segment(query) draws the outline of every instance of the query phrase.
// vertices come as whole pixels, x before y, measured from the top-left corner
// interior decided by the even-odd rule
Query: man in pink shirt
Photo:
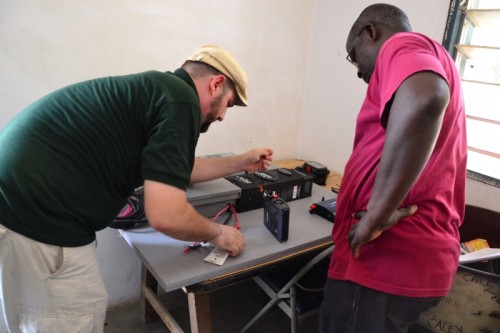
[[[463,218],[465,201],[466,156],[467,152],[464,107],[459,74],[447,51],[438,43],[423,35],[413,32],[406,14],[398,8],[388,4],[376,4],[368,7],[361,13],[351,29],[346,43],[347,59],[356,66],[358,76],[368,84],[366,96],[357,119],[353,151],[346,165],[337,203],[336,219],[333,230],[333,239],[336,246],[332,256],[320,319],[320,329],[322,333],[408,332],[409,325],[416,321],[422,312],[434,306],[449,292],[458,266],[459,248],[459,227]]]

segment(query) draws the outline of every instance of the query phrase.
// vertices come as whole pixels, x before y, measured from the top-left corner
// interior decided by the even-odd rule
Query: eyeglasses
[[[351,56],[354,50],[356,44],[361,34],[366,27],[366,26],[362,28],[356,36],[356,37],[352,45],[351,49],[348,53],[345,59],[356,67],[358,67],[356,60],[352,59],[352,56]]]

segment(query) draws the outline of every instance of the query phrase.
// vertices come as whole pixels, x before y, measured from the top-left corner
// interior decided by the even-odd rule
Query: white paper
[[[463,264],[464,263],[465,263],[488,260],[493,259],[500,258],[500,248],[484,248],[479,250],[468,253],[460,256],[459,259],[459,263]]]
[[[206,261],[217,265],[221,265],[224,263],[228,256],[228,252],[224,250],[219,249],[215,248],[206,258],[203,259]]]

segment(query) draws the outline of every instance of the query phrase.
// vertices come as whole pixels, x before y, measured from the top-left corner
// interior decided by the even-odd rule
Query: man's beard
[[[212,101],[210,105],[210,111],[205,122],[201,125],[200,132],[203,133],[207,132],[212,122],[216,121],[218,119],[217,115],[221,106],[221,103],[223,96],[219,96]]]

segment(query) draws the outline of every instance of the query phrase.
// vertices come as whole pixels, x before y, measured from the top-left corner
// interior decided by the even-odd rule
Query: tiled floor
[[[268,301],[269,297],[251,280],[244,282],[219,290],[211,294],[212,317],[213,333],[238,333]],[[109,310],[106,321],[104,333],[152,333],[169,332],[165,325],[159,320],[146,324],[142,320],[140,303],[137,301]],[[258,322],[247,332],[252,333],[290,333],[290,320],[280,308],[274,307]],[[187,296],[181,291],[176,291],[161,296],[163,304],[167,307],[181,327],[186,332],[190,332]],[[299,333],[312,333],[317,332],[317,317],[306,319],[299,327]]]

